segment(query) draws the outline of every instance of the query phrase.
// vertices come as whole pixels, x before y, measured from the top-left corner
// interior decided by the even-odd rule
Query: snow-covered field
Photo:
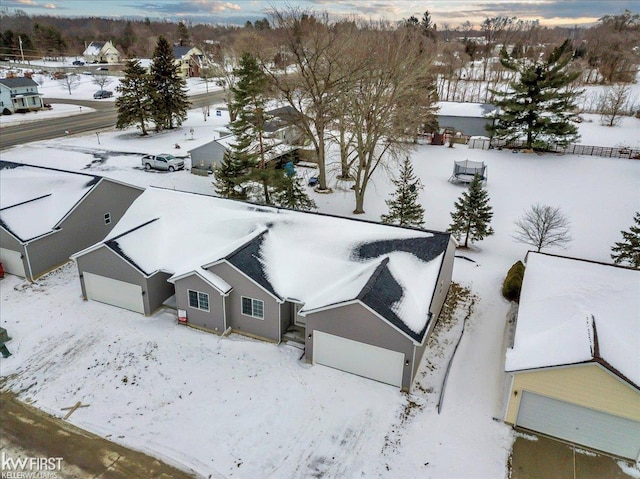
[[[477,262],[455,259],[454,280],[478,297],[450,371],[441,415],[436,410],[442,375],[430,373],[443,368],[450,351],[443,353],[443,342],[431,346],[412,395],[403,395],[394,388],[321,366],[309,366],[299,361],[301,351],[291,346],[270,344],[234,335],[225,339],[177,325],[173,315],[164,311],[149,318],[102,304],[82,301],[76,270],[70,264],[31,284],[9,276],[0,282],[1,321],[14,339],[7,344],[13,355],[0,363],[9,387],[44,410],[61,417],[61,408],[80,401],[91,406],[74,412],[69,421],[87,429],[197,471],[205,477],[288,478],[310,477],[469,478],[505,478],[513,435],[510,428],[498,421],[504,413],[504,330],[509,304],[499,293],[506,270],[529,249],[513,240],[514,223],[534,202],[560,207],[572,222],[569,248],[550,252],[608,262],[611,246],[631,226],[634,213],[640,209],[640,160],[529,154],[422,145],[411,153],[415,171],[425,185],[421,193],[427,229],[446,230],[454,203],[465,188],[448,182],[455,160],[485,161],[489,166],[487,187],[493,208],[495,234],[462,254]],[[213,195],[212,178],[192,175],[187,171],[160,173],[142,171],[138,155],[123,154],[167,152],[180,155],[212,138],[214,128],[226,122],[226,112],[203,121],[202,111],[192,111],[182,129],[139,138],[134,130],[101,132],[99,146],[95,135],[73,136],[4,150],[1,159],[99,174],[142,186],[154,185]],[[321,211],[352,217],[353,193],[335,180],[336,168],[331,168],[332,195],[311,194]],[[364,218],[378,220],[394,187],[380,169],[367,193]],[[640,120],[630,118],[628,128],[590,130],[583,143],[598,145],[600,136],[615,135],[618,140],[638,141]],[[300,167],[302,176],[311,174]]]

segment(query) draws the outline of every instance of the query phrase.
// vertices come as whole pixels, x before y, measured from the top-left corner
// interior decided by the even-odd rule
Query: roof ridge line
[[[48,197],[52,195],[53,194],[50,193],[34,198],[12,205],[6,207],[0,208],[0,211],[3,211],[19,206],[35,201]]]

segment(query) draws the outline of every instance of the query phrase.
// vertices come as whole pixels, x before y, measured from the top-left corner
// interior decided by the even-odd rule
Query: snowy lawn
[[[571,221],[572,242],[567,249],[550,252],[608,262],[611,245],[631,226],[634,212],[640,210],[640,161],[591,157],[529,154],[422,145],[412,152],[413,167],[425,186],[421,193],[427,229],[446,230],[454,203],[465,187],[448,183],[455,160],[485,161],[489,166],[487,187],[494,210],[493,226],[497,234],[460,253],[476,262],[456,258],[453,279],[476,298],[449,375],[441,415],[436,410],[444,369],[460,330],[465,311],[461,309],[429,348],[412,395],[403,395],[394,388],[320,366],[311,367],[298,360],[302,351],[287,345],[274,345],[234,335],[226,339],[176,325],[175,316],[165,311],[148,318],[98,303],[82,301],[76,269],[68,265],[31,285],[9,276],[1,282],[2,324],[14,339],[7,345],[14,355],[0,363],[9,387],[44,410],[62,416],[60,409],[80,400],[91,405],[72,414],[70,422],[213,477],[361,477],[506,478],[506,464],[513,437],[511,429],[500,422],[505,409],[504,336],[509,303],[500,296],[501,283],[509,267],[524,256],[528,247],[512,240],[513,224],[534,202],[560,207]],[[167,152],[180,155],[212,138],[213,129],[227,120],[223,115],[204,122],[201,112],[193,111],[181,129],[141,138],[134,132],[102,132],[99,146],[94,135],[62,138],[3,151],[2,159],[104,175],[141,186],[154,185],[213,195],[212,179],[181,171],[173,173],[147,173],[140,166],[140,153]],[[321,211],[352,217],[353,192],[336,179],[336,166],[330,168],[333,195],[311,193]],[[383,171],[378,171],[367,193],[364,218],[379,220],[393,187]],[[585,144],[599,144],[595,137],[582,139]],[[301,176],[312,174],[301,167]]]

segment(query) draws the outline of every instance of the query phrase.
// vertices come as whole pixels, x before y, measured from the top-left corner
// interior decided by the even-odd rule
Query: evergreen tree
[[[301,179],[294,174],[290,176],[284,173],[278,187],[278,188],[272,195],[273,201],[276,205],[292,209],[308,211],[317,208],[317,206],[313,200],[308,196],[301,182]]]
[[[188,45],[190,41],[190,34],[188,29],[184,22],[180,21],[178,24],[176,33],[178,37],[179,41],[179,45],[182,46]]]
[[[623,241],[614,243],[611,256],[616,264],[628,264],[637,269],[640,269],[640,213],[636,212],[634,216],[634,223],[636,224],[631,226],[629,231],[620,231],[623,237]]]
[[[152,116],[157,130],[168,129],[181,125],[186,118],[189,105],[185,79],[180,77],[178,67],[175,63],[175,57],[171,46],[165,37],[160,36],[154,51],[150,72],[150,83]]]
[[[455,211],[451,213],[452,223],[448,229],[459,242],[464,235],[464,242],[463,247],[467,248],[469,240],[472,242],[483,239],[487,236],[492,235],[494,232],[490,225],[493,214],[491,206],[489,204],[489,197],[487,192],[482,186],[482,180],[480,176],[476,175],[470,184],[468,192],[464,192],[461,196],[455,203]]]
[[[116,129],[123,129],[132,125],[136,125],[141,131],[142,135],[147,135],[146,124],[151,119],[151,97],[149,85],[149,77],[145,68],[141,66],[138,60],[134,59],[128,61],[123,71],[124,76],[116,90],[120,91],[120,96],[116,99],[115,103],[118,113],[116,125]]]
[[[501,50],[500,61],[505,68],[516,73],[516,80],[510,83],[508,91],[491,90],[497,99],[496,104],[500,109],[498,121],[487,129],[500,138],[509,141],[520,139],[524,134],[526,138],[526,147],[545,146],[552,142],[564,146],[579,139],[577,127],[572,120],[576,118],[574,111],[576,107],[576,99],[582,92],[569,89],[569,85],[580,75],[579,71],[569,72],[568,67],[573,52],[570,41],[566,40],[563,44],[553,50],[547,58],[533,61],[526,58],[517,58],[513,55],[508,54],[506,48]]]
[[[237,81],[231,88],[233,95],[231,108],[237,112],[235,120],[231,122],[229,127],[236,139],[230,146],[230,152],[237,167],[227,171],[238,175],[233,181],[237,186],[252,181],[260,183],[262,187],[261,198],[251,198],[266,204],[272,204],[271,193],[283,176],[282,172],[269,165],[267,161],[267,155],[269,151],[269,144],[264,137],[266,119],[264,109],[269,81],[255,57],[246,52],[241,58],[238,66],[234,71]]]
[[[422,186],[420,179],[415,177],[411,162],[407,156],[402,165],[399,178],[393,180],[396,190],[393,199],[385,201],[389,209],[389,213],[381,216],[382,223],[404,226],[422,227],[424,224],[424,208],[418,203],[418,193]]]
[[[215,180],[214,184],[216,193],[221,197],[242,200],[247,200],[246,189],[242,186],[246,179],[248,168],[247,164],[243,163],[237,156],[228,151],[224,155],[223,160],[220,165],[214,169]]]

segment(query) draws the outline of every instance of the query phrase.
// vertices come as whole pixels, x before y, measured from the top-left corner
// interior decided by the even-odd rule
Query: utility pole
[[[23,46],[21,38],[21,36],[19,36],[19,44],[21,55],[21,59],[22,63],[24,63],[24,59]]]

